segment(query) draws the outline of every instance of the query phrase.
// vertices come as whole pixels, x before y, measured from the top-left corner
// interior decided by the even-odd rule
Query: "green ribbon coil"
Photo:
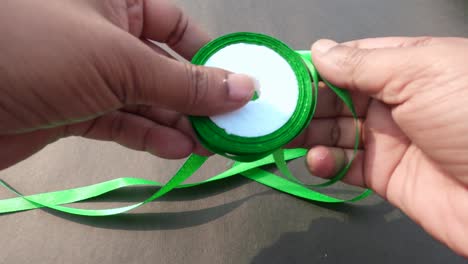
[[[309,123],[312,117],[316,107],[317,89],[317,85],[312,85],[313,79],[306,63],[299,54],[280,41],[269,36],[255,33],[240,32],[223,36],[209,43],[200,50],[194,57],[192,61],[195,64],[204,65],[209,58],[220,50],[230,45],[240,43],[264,46],[274,51],[287,61],[297,77],[299,96],[295,110],[292,116],[286,124],[278,130],[273,133],[264,136],[256,137],[244,137],[228,134],[211,121],[210,117],[191,117],[193,126],[200,140],[204,146],[213,152],[238,161],[252,161],[257,160],[271,154],[276,150],[282,147],[298,136],[306,127]]]
[[[332,179],[324,183],[313,186],[304,184],[292,174],[287,166],[286,161],[303,157],[308,152],[304,149],[283,149],[281,148],[299,135],[309,123],[314,114],[317,102],[318,86],[319,81],[325,82],[348,107],[357,121],[357,116],[349,93],[322,79],[312,63],[310,51],[295,51],[279,40],[262,34],[243,32],[223,36],[209,43],[200,50],[193,59],[194,64],[203,65],[214,54],[224,47],[238,43],[244,43],[265,46],[275,51],[287,61],[297,78],[299,93],[298,101],[294,113],[285,125],[273,133],[264,136],[254,137],[242,137],[228,134],[214,123],[207,117],[190,117],[193,126],[201,142],[207,149],[236,161],[232,167],[224,172],[203,181],[189,184],[182,183],[191,176],[203,165],[207,158],[193,154],[186,161],[175,175],[165,184],[145,179],[135,178],[120,178],[84,187],[25,196],[0,180],[0,185],[10,190],[19,197],[0,200],[0,214],[16,212],[41,208],[48,208],[71,214],[87,216],[108,216],[127,212],[161,197],[174,189],[185,188],[194,188],[201,185],[239,175],[279,191],[307,200],[328,203],[337,203],[357,201],[371,195],[371,190],[365,190],[356,197],[345,200],[332,197],[318,192],[309,187],[321,187],[328,186],[342,179],[351,166],[354,156],[340,172]],[[122,188],[142,185],[161,187],[158,191],[142,202],[127,206],[107,209],[81,209],[65,205],[94,198]],[[284,178],[260,168],[269,164],[276,164]],[[354,148],[355,155],[359,146],[358,126],[356,126],[356,138]]]

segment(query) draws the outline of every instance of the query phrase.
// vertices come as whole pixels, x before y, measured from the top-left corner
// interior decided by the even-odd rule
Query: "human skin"
[[[254,84],[249,77],[230,73],[220,69],[200,67],[176,60],[148,39],[165,43],[180,55],[189,60],[210,38],[180,9],[169,1],[157,0],[48,0],[46,5],[43,1],[25,0],[5,0],[0,11],[0,89],[2,94],[0,101],[0,170],[10,166],[28,157],[53,141],[72,135],[101,140],[111,140],[130,148],[150,152],[160,157],[171,159],[183,158],[192,153],[209,154],[196,140],[186,115],[209,115],[223,113],[241,107],[250,100],[254,92]]]
[[[254,84],[246,76],[234,75],[220,69],[205,68],[178,61],[147,39],[165,43],[187,60],[211,38],[199,28],[178,8],[166,0],[48,0],[45,6],[42,1],[26,0],[4,0],[0,12],[0,90],[0,170],[14,165],[58,139],[72,135],[102,140],[112,140],[127,147],[170,159],[182,158],[194,153],[209,155],[196,140],[186,115],[209,115],[226,112],[243,106],[253,96]],[[356,159],[344,180],[351,184],[371,188],[407,214],[435,237],[463,256],[468,256],[468,186],[468,125],[465,120],[468,113],[468,69],[464,64],[468,59],[468,40],[459,38],[427,38],[387,38],[359,40],[340,44],[327,40],[318,41],[312,48],[313,60],[322,76],[331,82],[352,92],[360,119],[363,143]],[[308,166],[313,174],[322,177],[331,177],[350,156],[354,138],[354,120],[329,89],[322,86],[315,118],[305,132],[292,142],[290,146],[311,147],[307,157]]]
[[[399,208],[436,238],[464,257],[468,257],[468,69],[468,39],[458,38],[433,38],[429,37],[411,38],[391,37],[359,40],[338,44],[330,40],[320,40],[312,46],[312,58],[321,76],[337,86],[347,89],[352,93],[360,118],[362,147],[344,181],[354,185],[370,188]],[[327,178],[336,173],[351,156],[355,133],[354,123],[348,111],[340,105],[324,101],[336,107],[331,108],[321,107],[320,119],[314,121],[306,132],[295,140],[294,144],[312,148],[307,155],[307,166],[314,175]]]

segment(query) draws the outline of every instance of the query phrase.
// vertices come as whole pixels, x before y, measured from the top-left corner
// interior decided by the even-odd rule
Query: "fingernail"
[[[249,101],[253,96],[256,89],[258,89],[258,82],[252,78],[247,75],[241,74],[232,74],[228,76],[227,81],[229,100],[236,102],[242,102]]]
[[[310,150],[307,155],[306,159],[306,163],[310,172],[314,175],[320,177],[327,178],[334,175],[335,167],[335,163],[333,154],[328,147],[319,146]]]
[[[313,51],[317,52],[320,54],[324,54],[330,50],[332,48],[337,45],[338,45],[338,43],[332,40],[327,39],[323,39],[318,41],[312,46]]]

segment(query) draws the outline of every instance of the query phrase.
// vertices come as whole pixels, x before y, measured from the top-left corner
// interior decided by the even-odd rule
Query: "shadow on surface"
[[[67,214],[49,209],[41,209],[50,214],[71,221],[82,224],[105,229],[128,230],[165,230],[178,229],[196,226],[204,224],[219,218],[234,210],[252,198],[260,196],[272,194],[278,192],[275,190],[267,190],[241,199],[220,205],[196,210],[177,212],[134,213],[126,213],[117,215],[102,217],[92,217]],[[206,198],[217,194],[222,193],[248,183],[251,181],[241,177],[235,177],[223,181],[210,183],[196,188],[181,189],[173,191],[163,198],[162,201],[186,201]],[[135,188],[121,190],[87,201],[89,204],[103,202],[141,202],[153,194],[158,188],[151,188],[140,187],[135,192]],[[351,210],[354,206],[347,204],[330,204],[308,201],[313,206],[318,206],[345,213]],[[329,189],[329,194],[337,194],[351,196],[356,194],[356,191],[349,190]]]
[[[252,264],[299,263],[427,263],[449,263],[453,264],[462,263],[468,263],[464,259],[456,255],[450,250],[430,237],[427,233],[405,216],[392,220],[386,220],[385,215],[391,214],[393,208],[385,202],[375,206],[354,206],[345,204],[331,208],[345,213],[349,217],[345,221],[329,218],[322,218],[312,222],[307,231],[286,233],[269,247],[264,249],[252,260]]]
[[[253,195],[243,199],[217,206],[198,210],[178,212],[141,213],[126,213],[112,216],[102,217],[90,217],[74,215],[69,215],[47,209],[44,210],[51,214],[76,223],[82,224],[105,229],[124,230],[165,230],[178,229],[196,226],[204,224],[219,218],[227,214],[238,207],[251,198],[257,195]]]
[[[194,187],[188,188],[174,189],[162,197],[153,202],[164,201],[182,201],[203,199],[226,192],[233,189],[237,188],[250,182],[251,181],[241,176],[237,176],[225,179],[208,183]],[[143,201],[152,195],[160,189],[159,187],[140,186],[140,187],[123,188],[112,192],[86,201],[87,202],[139,202]]]
[[[127,213],[110,216],[100,217],[92,217],[67,214],[50,209],[41,209],[46,212],[55,216],[71,221],[82,224],[106,229],[127,230],[166,230],[190,227],[200,225],[209,222],[225,215],[255,196],[271,193],[269,189],[268,191],[250,196],[239,200],[213,207],[197,210],[178,212],[133,213]],[[168,194],[152,202],[171,201],[185,201],[201,199],[216,195],[230,190],[236,188],[249,182],[250,181],[242,177],[235,177],[224,180],[205,184],[194,188],[178,189],[173,190]],[[104,202],[116,202],[135,203],[143,201],[156,192],[160,188],[150,187],[134,187],[115,191],[111,193],[92,199],[85,201],[89,204]]]

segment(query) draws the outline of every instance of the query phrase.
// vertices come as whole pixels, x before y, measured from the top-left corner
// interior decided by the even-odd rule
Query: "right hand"
[[[468,51],[468,39],[458,38],[379,38],[361,40],[338,44],[329,40],[321,40],[312,46],[313,60],[322,77],[333,84],[351,91],[360,116],[362,147],[344,181],[354,185],[370,188],[396,206],[400,208],[427,231],[461,255],[468,257]],[[313,120],[310,128],[294,142],[311,148],[307,158],[308,166],[313,174],[322,177],[329,177],[341,168],[352,153],[355,132],[354,123],[348,111],[336,110],[333,104],[321,105],[319,100],[318,115],[321,119]]]

